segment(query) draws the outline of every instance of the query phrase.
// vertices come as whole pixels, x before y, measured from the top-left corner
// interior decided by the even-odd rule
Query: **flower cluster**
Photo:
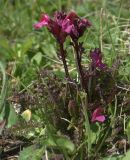
[[[86,18],[82,19],[74,12],[70,12],[68,15],[62,12],[58,12],[54,15],[54,19],[52,19],[46,14],[42,14],[39,22],[35,24],[34,25],[35,28],[38,29],[42,27],[46,26],[53,35],[57,40],[58,42],[63,43],[68,35],[73,39],[71,40],[78,40],[79,37],[81,37],[86,29],[91,26],[91,24]]]
[[[105,65],[102,61],[102,56],[101,52],[99,48],[94,49],[96,50],[90,52],[90,56],[92,61],[92,66],[96,68],[103,69],[105,69],[107,67],[106,64]]]
[[[60,53],[64,67],[65,72],[66,74],[66,78],[70,80],[71,80],[69,73],[68,66],[66,62],[66,51],[64,48],[64,43],[66,39],[67,36],[70,36],[73,42],[72,43],[75,51],[76,63],[78,73],[80,81],[81,88],[85,90],[87,93],[88,89],[87,86],[85,82],[82,65],[81,62],[82,62],[81,58],[82,54],[82,43],[79,43],[78,40],[84,33],[87,28],[91,26],[91,24],[88,20],[84,18],[80,18],[74,11],[71,12],[67,14],[62,12],[57,12],[55,13],[53,18],[50,17],[46,14],[42,14],[40,19],[38,23],[34,24],[34,28],[37,29],[39,29],[43,27],[47,27],[47,28],[52,34],[56,39],[59,45],[60,49]],[[96,69],[105,70],[107,67],[107,65],[102,62],[102,56],[101,52],[99,48],[97,48],[92,51],[90,51],[91,65],[92,67]],[[92,117],[91,122],[96,122],[94,121],[103,122],[105,121],[105,117],[103,114],[104,111],[103,108],[99,107],[97,107],[92,114]]]

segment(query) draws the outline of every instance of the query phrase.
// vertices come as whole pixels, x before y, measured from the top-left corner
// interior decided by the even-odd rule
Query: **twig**
[[[46,149],[45,152],[45,156],[46,160],[50,160],[48,158],[48,154]]]
[[[126,88],[116,85],[116,87],[129,92],[130,90],[129,88]]]

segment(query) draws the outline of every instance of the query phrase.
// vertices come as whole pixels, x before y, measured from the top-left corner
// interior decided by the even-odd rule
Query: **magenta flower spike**
[[[56,12],[55,16],[54,14],[54,19],[52,19],[46,14],[42,14],[39,22],[33,25],[35,29],[40,29],[42,27],[46,26],[56,39],[61,43],[63,43],[65,40],[67,36],[67,35],[71,36],[72,40],[77,39],[82,36],[84,32],[91,24],[87,19],[83,19],[79,18],[75,12],[70,12],[67,16],[65,13],[61,12]]]
[[[62,24],[64,19],[65,19],[66,16],[67,15],[61,12],[56,12],[56,14],[54,16],[54,20],[50,18],[47,14],[42,14],[41,17],[40,21],[38,23],[34,24],[34,28],[37,29],[41,29],[39,28],[44,27],[46,26],[50,32],[51,32],[58,42],[63,43],[64,43],[65,39],[66,39],[67,33],[65,33],[62,29]]]
[[[90,52],[90,56],[92,60],[92,66],[93,66],[100,69],[105,69],[107,67],[106,64],[105,65],[102,61],[102,57],[101,52],[99,48],[94,49],[96,50]]]
[[[58,42],[63,43],[64,43],[65,39],[66,39],[67,35],[62,29],[62,25],[63,21],[66,16],[66,14],[61,12],[56,12],[56,14],[54,16],[54,20],[51,20],[50,24],[49,25],[49,30],[57,40]]]
[[[105,120],[105,117],[102,113],[104,112],[103,108],[99,107],[100,108],[95,109],[93,113],[92,112],[92,117],[91,122],[96,122],[94,121],[102,122],[102,124]]]
[[[73,40],[76,39],[77,39],[82,36],[84,32],[87,28],[91,26],[91,23],[86,19],[82,19],[79,17],[78,16],[75,12],[70,12],[65,18],[63,21],[62,25],[62,29],[69,35],[70,35]]]

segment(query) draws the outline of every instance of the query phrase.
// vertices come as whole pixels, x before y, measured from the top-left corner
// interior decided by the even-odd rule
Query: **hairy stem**
[[[76,65],[79,77],[82,90],[84,87],[84,83],[83,76],[83,72],[81,62],[81,57],[79,49],[79,46],[77,41],[74,41],[75,57],[76,61]]]
[[[65,51],[62,43],[60,43],[60,52],[63,64],[65,72],[66,77],[69,81],[70,79],[70,77],[67,64],[66,61],[66,51]]]

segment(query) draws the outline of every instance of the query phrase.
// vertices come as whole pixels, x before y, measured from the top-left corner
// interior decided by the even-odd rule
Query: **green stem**
[[[111,127],[110,125],[106,132],[101,142],[96,150],[95,154],[95,158],[96,157],[98,153],[102,147],[102,146],[104,143],[110,131]]]
[[[2,85],[1,93],[0,98],[0,114],[2,111],[5,100],[7,88],[6,81],[6,76],[5,69],[4,65],[0,62],[0,68],[3,76]]]
[[[83,104],[83,111],[85,119],[85,130],[87,131],[85,131],[87,138],[88,145],[86,146],[88,146],[87,151],[88,149],[87,153],[88,151],[88,157],[90,157],[91,145],[92,147],[91,140],[91,131],[89,119],[88,114],[88,104],[87,95],[85,92],[85,104]]]

